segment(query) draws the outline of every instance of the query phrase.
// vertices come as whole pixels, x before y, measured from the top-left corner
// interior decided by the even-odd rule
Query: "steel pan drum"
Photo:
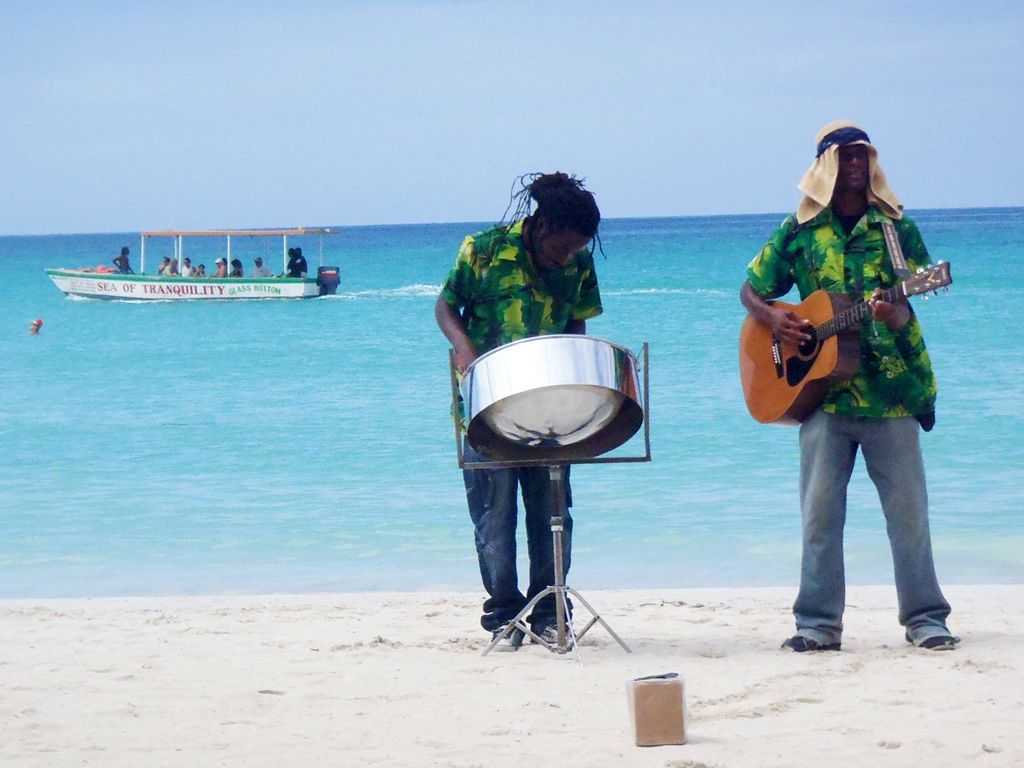
[[[643,423],[637,359],[628,349],[601,339],[578,335],[550,335],[529,338],[503,345],[481,356],[466,369],[460,386],[468,422],[467,437],[471,446],[491,461],[543,460],[554,463],[594,457],[619,446],[633,436]]]

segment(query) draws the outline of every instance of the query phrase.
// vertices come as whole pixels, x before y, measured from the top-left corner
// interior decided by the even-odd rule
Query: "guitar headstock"
[[[913,296],[935,291],[952,283],[950,266],[948,262],[940,261],[934,266],[920,269],[903,282],[904,291],[906,296]]]

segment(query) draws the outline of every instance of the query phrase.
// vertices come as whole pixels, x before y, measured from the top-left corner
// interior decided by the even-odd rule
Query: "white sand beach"
[[[954,612],[949,622],[963,644],[953,653],[909,648],[897,623],[893,587],[851,587],[842,652],[800,655],[778,649],[791,630],[792,589],[696,589],[653,591],[582,591],[634,651],[628,655],[598,626],[579,647],[583,662],[527,644],[517,653],[480,656],[488,637],[478,626],[480,595],[473,593],[351,594],[0,601],[0,763],[19,766],[486,766],[507,765],[711,767],[768,766],[1019,766],[1024,764],[1024,586],[946,587]],[[631,677],[672,671],[686,678],[689,744],[640,749],[633,745],[623,683]]]

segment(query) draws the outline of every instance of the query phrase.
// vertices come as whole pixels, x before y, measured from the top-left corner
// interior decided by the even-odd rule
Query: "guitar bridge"
[[[784,364],[783,365],[781,343],[777,338],[773,338],[772,354],[777,376],[780,379],[784,377],[785,373]]]

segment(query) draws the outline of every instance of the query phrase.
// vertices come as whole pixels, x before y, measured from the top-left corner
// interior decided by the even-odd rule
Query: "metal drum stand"
[[[554,583],[536,595],[504,630],[491,641],[482,654],[485,656],[508,634],[517,627],[537,642],[552,651],[563,654],[571,650],[577,650],[577,644],[595,624],[599,623],[628,654],[632,651],[578,591],[565,584],[562,538],[567,513],[565,487],[566,465],[549,466],[554,507],[550,522],[553,541],[554,567]],[[556,642],[552,645],[533,632],[526,619],[541,600],[553,593],[556,601]],[[591,613],[591,619],[579,633],[573,631],[569,613],[568,595],[571,595]]]
[[[566,487],[567,468],[572,464],[619,463],[650,462],[651,456],[649,422],[649,386],[648,343],[643,344],[643,423],[645,454],[640,456],[594,457],[578,457],[564,463],[553,463],[543,460],[476,461],[465,462],[462,448],[462,434],[457,418],[455,429],[458,464],[461,469],[498,469],[545,466],[549,468],[552,497],[552,513],[550,523],[553,542],[554,572],[554,584],[546,588],[529,601],[516,617],[488,644],[482,655],[486,656],[508,634],[518,628],[534,641],[553,652],[563,654],[574,650],[580,662],[578,643],[595,624],[600,624],[628,654],[632,651],[579,592],[565,583],[564,565],[562,544],[565,520],[568,515]],[[550,644],[534,632],[526,620],[538,602],[549,595],[554,595],[556,603],[556,641]],[[569,595],[578,601],[592,616],[589,621],[578,634],[573,629],[569,612]],[[449,357],[453,403],[453,414],[459,414],[459,389],[455,354],[452,350]]]

